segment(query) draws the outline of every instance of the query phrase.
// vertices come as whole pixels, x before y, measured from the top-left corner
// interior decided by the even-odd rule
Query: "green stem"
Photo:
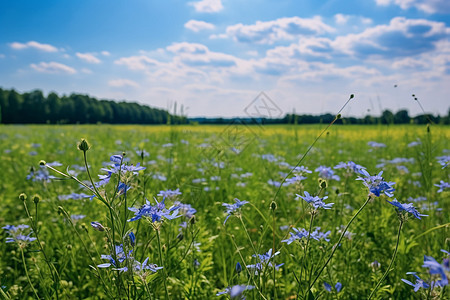
[[[258,253],[257,252],[254,246],[251,238],[248,233],[247,229],[244,223],[241,215],[238,217],[241,222],[241,223],[248,239],[253,250],[255,256],[257,256]]]
[[[155,228],[157,237],[159,254],[160,262],[160,266],[164,268],[162,269],[163,275],[163,279],[165,291],[166,297],[166,299],[170,299],[167,287],[167,280],[165,269],[165,267],[163,263],[162,252],[161,242],[160,237],[159,228]]]
[[[30,285],[33,291],[36,296],[37,299],[40,299],[32,283],[28,273],[26,264],[23,251],[23,249],[19,244],[19,247],[21,251],[22,262],[23,262],[25,272]]]
[[[403,224],[403,219],[400,219],[400,224],[398,230],[396,246],[390,263],[386,271],[382,277],[378,282],[374,289],[371,293],[368,298],[368,300],[370,300],[374,294],[375,294],[382,282],[386,277],[390,271],[393,264],[396,258],[400,237],[401,231]]]
[[[369,196],[365,202],[361,207],[350,220],[344,229],[339,239],[335,245],[334,244],[332,252],[327,260],[324,265],[323,265],[313,281],[309,286],[308,291],[312,288],[325,268],[331,260],[335,252],[342,240],[349,227],[354,220],[369,202],[371,200],[371,196]]]
[[[311,212],[310,225],[309,223],[308,235],[302,260],[300,267],[301,267],[300,276],[300,280],[302,280],[302,276],[304,265],[305,259],[307,255],[309,243],[312,227],[313,221],[315,216],[315,212]],[[306,270],[306,266],[305,268],[305,280],[306,278],[307,274]],[[309,282],[308,285],[309,287]]]

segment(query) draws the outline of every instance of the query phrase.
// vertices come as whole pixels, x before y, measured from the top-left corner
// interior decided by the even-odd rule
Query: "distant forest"
[[[87,95],[76,94],[72,94],[68,96],[60,96],[52,92],[46,98],[41,90],[36,90],[22,94],[12,90],[4,90],[0,88],[0,97],[1,123],[8,124],[91,124],[99,123],[118,124],[166,124],[170,122],[187,123],[182,117],[171,116],[166,110],[157,109],[131,102],[119,102],[108,100],[98,100]]]
[[[41,90],[36,90],[22,94],[12,90],[5,90],[0,87],[0,123],[7,124],[94,124],[98,123],[117,124],[185,124],[189,123],[200,124],[228,124],[233,123],[256,124],[304,124],[327,123],[332,122],[335,116],[331,114],[311,115],[286,114],[283,118],[192,118],[171,114],[167,110],[158,109],[132,102],[118,102],[110,100],[98,100],[87,95],[77,94],[59,96],[52,92],[46,98]],[[425,124],[429,123],[442,124],[450,124],[450,109],[445,116],[435,116],[431,114],[423,114],[411,117],[407,110],[400,110],[395,113],[385,109],[380,116],[374,116],[368,115],[362,118],[350,117],[344,117],[335,123],[340,124]]]

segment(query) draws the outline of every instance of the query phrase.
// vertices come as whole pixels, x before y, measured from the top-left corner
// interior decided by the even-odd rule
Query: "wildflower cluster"
[[[320,198],[317,196],[311,196],[306,190],[303,197],[302,195],[296,194],[297,196],[296,200],[298,200],[298,198],[300,198],[304,200],[308,203],[316,210],[319,208],[327,209],[331,209],[334,204],[335,203],[328,203],[328,204],[323,201],[324,200],[328,198],[328,196],[322,197],[324,198]]]
[[[272,264],[271,260],[276,256],[280,254],[280,252],[275,252],[277,253],[272,254],[273,249],[269,249],[268,253],[262,254],[252,255],[252,257],[255,257],[260,261],[255,264],[245,266],[249,269],[254,269],[255,271],[255,275],[262,274],[266,268],[267,267],[275,268],[275,270],[278,270],[284,263],[276,265]]]
[[[157,205],[153,205],[146,199],[146,203],[139,208],[130,207],[129,210],[135,213],[134,217],[128,220],[128,222],[136,221],[144,217],[150,219],[152,223],[157,222],[162,222],[163,218],[171,220],[179,217],[178,212],[178,206],[172,206],[168,209],[166,209],[165,204],[165,198],[159,203],[155,197],[154,199]]]
[[[355,180],[361,180],[365,186],[369,189],[369,195],[374,195],[379,198],[382,193],[383,193],[389,197],[392,197],[395,190],[392,186],[396,183],[394,182],[386,182],[382,176],[381,176],[383,172],[382,170],[378,175],[371,176],[366,170],[362,169],[361,170],[361,174],[365,177],[359,177]]]
[[[326,241],[326,242],[330,242],[328,237],[331,232],[331,231],[324,232],[320,232],[321,227],[317,227],[314,231],[310,233],[306,229],[300,228],[302,229],[293,228],[291,229],[295,232],[294,233],[290,232],[290,237],[287,239],[280,241],[282,242],[286,242],[288,245],[297,240],[301,240],[304,238],[308,238],[308,237],[318,241],[322,239]]]
[[[222,205],[226,207],[226,211],[227,215],[223,224],[225,225],[226,222],[231,215],[236,213],[242,206],[250,202],[246,201],[242,201],[237,198],[235,198],[235,203],[233,204],[223,203]]]
[[[30,235],[34,232],[30,231],[28,234],[24,234],[24,230],[25,231],[30,227],[27,225],[22,224],[17,226],[11,225],[7,225],[1,228],[3,229],[8,233],[9,237],[6,238],[6,243],[12,243],[16,242],[17,243],[21,246],[25,246],[36,239],[35,237],[30,237]]]

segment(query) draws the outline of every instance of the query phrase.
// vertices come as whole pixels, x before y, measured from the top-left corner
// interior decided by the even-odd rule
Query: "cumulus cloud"
[[[202,21],[192,20],[191,20],[184,24],[184,27],[192,31],[197,32],[201,31],[202,30],[212,30],[216,27],[213,24]]]
[[[284,40],[292,40],[300,36],[314,35],[333,32],[336,30],[323,22],[320,16],[316,16],[312,18],[303,18],[297,17],[281,18],[271,21],[262,22],[261,20],[252,25],[245,25],[241,23],[227,27],[226,32],[227,36],[231,37],[236,41],[241,42],[265,44],[272,44],[277,41]]]
[[[118,88],[125,87],[139,87],[139,84],[134,81],[127,79],[125,79],[121,78],[123,79],[118,79],[110,80],[108,83],[109,86]]]
[[[159,65],[160,64],[157,60],[147,57],[149,56],[144,55],[140,55],[138,56],[124,57],[117,60],[113,63],[120,65],[124,65],[131,70],[141,70],[143,71],[148,70],[149,67],[154,67]]]
[[[210,51],[206,46],[201,44],[193,43],[181,42],[183,43],[175,43],[167,47],[167,50],[177,55],[176,61],[177,60],[184,64],[191,66],[209,66],[228,67],[236,65],[236,57],[228,54],[217,52]]]
[[[439,13],[450,13],[450,1],[446,0],[375,0],[378,5],[382,6],[386,6],[392,4],[398,5],[404,10],[408,9],[412,7],[430,14]]]
[[[435,43],[450,36],[450,28],[446,27],[444,23],[420,19],[407,19],[403,17],[397,17],[392,19],[388,25],[380,25],[367,29],[360,33],[356,34],[351,34],[337,37],[332,44],[334,48],[346,54],[356,56],[362,58],[371,56],[375,56],[389,58],[409,56],[431,51],[435,49]]]
[[[346,24],[350,17],[349,15],[339,14],[341,13],[334,15],[335,21],[338,24]]]
[[[77,52],[76,55],[78,58],[88,63],[97,64],[101,63],[101,62],[94,54],[90,53],[81,53]]]
[[[100,53],[104,56],[109,56],[112,54],[108,51],[103,51]]]
[[[203,1],[193,2],[189,2],[188,4],[194,7],[197,12],[209,13],[213,13],[221,11],[223,8],[223,4],[222,6],[221,0],[201,0]]]
[[[75,69],[66,65],[56,62],[42,62],[38,64],[30,64],[30,67],[38,72],[42,73],[55,74],[73,74],[77,73]]]
[[[31,48],[46,52],[58,52],[58,49],[55,47],[49,44],[44,44],[34,41],[30,41],[26,43],[24,43],[14,42],[10,44],[10,46],[12,49],[19,50],[27,49]]]

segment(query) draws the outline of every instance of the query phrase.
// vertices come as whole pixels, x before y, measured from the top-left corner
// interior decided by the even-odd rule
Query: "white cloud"
[[[221,0],[201,0],[203,1],[193,2],[189,2],[188,4],[194,7],[197,12],[212,13],[221,11],[223,8],[223,4],[222,6]]]
[[[90,53],[81,53],[77,52],[76,55],[77,57],[86,62],[96,64],[102,63],[101,62],[94,54]]]
[[[430,14],[439,13],[450,13],[450,1],[446,0],[375,0],[378,5],[382,6],[386,6],[392,3],[399,6],[404,10],[408,9],[412,7]]]
[[[369,28],[358,34],[351,34],[337,37],[332,44],[333,48],[343,53],[354,56],[361,57],[368,57],[372,56],[390,59],[397,57],[405,57],[435,50],[435,45],[438,41],[450,38],[450,28],[446,27],[445,23],[432,21],[423,19],[407,19],[403,17],[397,17],[392,19],[388,25],[379,25]]]
[[[35,41],[30,41],[26,43],[24,43],[14,42],[10,44],[10,47],[16,50],[21,50],[25,49],[32,48],[42,51],[47,52],[58,52],[58,49],[55,47],[49,44],[45,44],[39,43]]]
[[[184,27],[195,32],[198,32],[202,30],[212,30],[216,27],[213,24],[202,21],[192,20],[191,20],[184,24]]]
[[[103,51],[100,53],[104,56],[110,56],[111,54],[111,53],[107,51]]]
[[[0,59],[2,59],[6,57],[5,55],[0,53]]]
[[[339,24],[346,24],[350,17],[349,15],[344,15],[339,13],[334,16],[335,20],[336,23]]]
[[[281,18],[271,21],[262,22],[261,20],[252,25],[243,25],[241,23],[227,27],[226,32],[228,36],[233,38],[235,41],[248,43],[271,44],[277,41],[284,40],[292,40],[300,36],[316,35],[319,34],[334,32],[336,30],[323,22],[320,16],[316,16],[312,18],[303,18],[297,17]]]
[[[108,83],[109,86],[118,88],[125,87],[139,87],[139,84],[134,81],[127,79],[113,79],[115,80],[110,80]]]
[[[38,72],[42,73],[57,74],[63,73],[66,74],[73,74],[77,73],[75,69],[66,65],[56,62],[42,62],[38,64],[30,64],[30,67]]]
[[[139,56],[124,57],[115,61],[114,63],[119,65],[123,65],[127,67],[131,70],[141,70],[143,71],[148,70],[148,67],[154,67],[159,65],[160,63],[156,60],[149,57],[145,55],[141,55]]]

